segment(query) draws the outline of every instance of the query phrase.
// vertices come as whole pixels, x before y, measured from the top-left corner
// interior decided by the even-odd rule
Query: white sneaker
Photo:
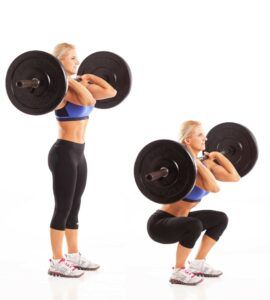
[[[211,277],[217,277],[223,274],[223,272],[219,270],[214,269],[213,267],[206,263],[205,259],[200,259],[202,260],[194,260],[190,262],[189,263],[188,271],[193,273],[198,276]]]
[[[75,278],[81,277],[84,273],[83,271],[79,270],[72,264],[71,264],[68,262],[63,258],[59,260],[58,261],[50,259],[50,266],[48,272],[49,275],[62,277]]]
[[[94,263],[82,256],[80,252],[78,253],[66,254],[66,260],[74,265],[77,269],[91,271],[97,270],[100,266],[98,264]]]
[[[187,269],[183,268],[174,268],[174,270],[172,274],[170,279],[170,283],[174,284],[191,285],[196,285],[204,280],[202,278],[197,276],[194,274],[190,273]]]

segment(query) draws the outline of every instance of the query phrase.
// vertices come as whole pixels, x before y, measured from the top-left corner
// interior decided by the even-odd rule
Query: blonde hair
[[[179,141],[180,143],[184,143],[184,140],[191,135],[192,132],[196,127],[201,126],[201,123],[197,121],[189,120],[184,122],[183,122],[180,127],[179,137]]]
[[[67,54],[67,52],[73,49],[75,49],[75,46],[71,44],[67,43],[61,43],[55,46],[52,54],[57,58],[60,59]]]

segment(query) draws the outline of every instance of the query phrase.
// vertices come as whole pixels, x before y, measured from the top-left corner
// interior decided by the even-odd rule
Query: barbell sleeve
[[[163,167],[160,170],[156,171],[154,171],[145,175],[146,180],[149,181],[155,181],[161,178],[162,178],[166,177],[169,173],[169,170],[167,168]]]
[[[37,88],[39,86],[40,82],[40,80],[36,78],[34,78],[30,80],[20,80],[16,82],[16,86],[19,88]]]

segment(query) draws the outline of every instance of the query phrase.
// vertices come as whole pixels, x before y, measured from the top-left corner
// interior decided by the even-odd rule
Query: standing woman
[[[211,210],[200,210],[191,212],[191,209],[198,205],[202,198],[210,192],[215,193],[219,191],[217,180],[230,182],[237,181],[241,178],[229,160],[219,152],[204,153],[209,157],[202,163],[198,158],[198,154],[205,149],[205,141],[207,140],[200,122],[194,121],[187,121],[182,124],[180,132],[180,143],[186,146],[193,156],[197,166],[197,175],[195,185],[189,194],[183,199],[171,204],[165,204],[150,217],[148,221],[147,227],[149,235],[154,241],[165,244],[178,243],[176,254],[176,264],[169,282],[176,284],[196,285],[203,280],[200,276],[209,277],[218,277],[223,273],[206,263],[206,258],[209,252],[219,239],[222,234],[227,227],[228,219],[227,215],[223,212]],[[197,254],[195,260],[192,261],[187,269],[185,263],[201,232],[206,230]]]
[[[81,197],[85,189],[87,176],[87,166],[84,154],[85,140],[85,133],[88,122],[89,116],[94,107],[96,101],[113,97],[116,95],[117,91],[103,79],[92,74],[87,74],[80,76],[80,83],[71,77],[76,74],[79,63],[75,46],[65,43],[56,46],[54,50],[53,55],[60,60],[65,70],[68,82],[68,90],[63,100],[58,106],[55,111],[56,118],[58,122],[59,128],[58,138],[50,150],[48,158],[49,167],[52,173],[53,181],[53,189],[55,201],[55,206],[53,215],[50,226],[50,235],[53,258],[50,261],[49,274],[54,276],[69,277],[79,277],[84,274],[83,270],[95,270],[99,268],[99,265],[92,262],[80,254],[78,244],[78,214],[80,209]],[[68,252],[64,257],[62,252],[64,235],[66,239]],[[91,84],[87,83],[91,80]]]

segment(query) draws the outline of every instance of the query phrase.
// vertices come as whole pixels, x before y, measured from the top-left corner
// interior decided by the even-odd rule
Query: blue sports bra
[[[208,194],[210,193],[202,189],[197,186],[194,186],[192,190],[188,193],[184,199],[181,199],[188,202],[197,202],[201,201],[202,198]]]
[[[189,202],[197,202],[201,201],[202,198],[208,194],[210,193],[208,192],[203,189],[202,189],[195,185],[191,191],[187,194],[183,200]],[[205,165],[204,162],[203,163],[202,161],[203,165]]]
[[[75,104],[72,103],[67,101],[64,107],[60,108],[62,109],[55,110],[56,119],[59,121],[72,121],[88,119],[90,114],[94,107],[95,106],[83,106]]]

